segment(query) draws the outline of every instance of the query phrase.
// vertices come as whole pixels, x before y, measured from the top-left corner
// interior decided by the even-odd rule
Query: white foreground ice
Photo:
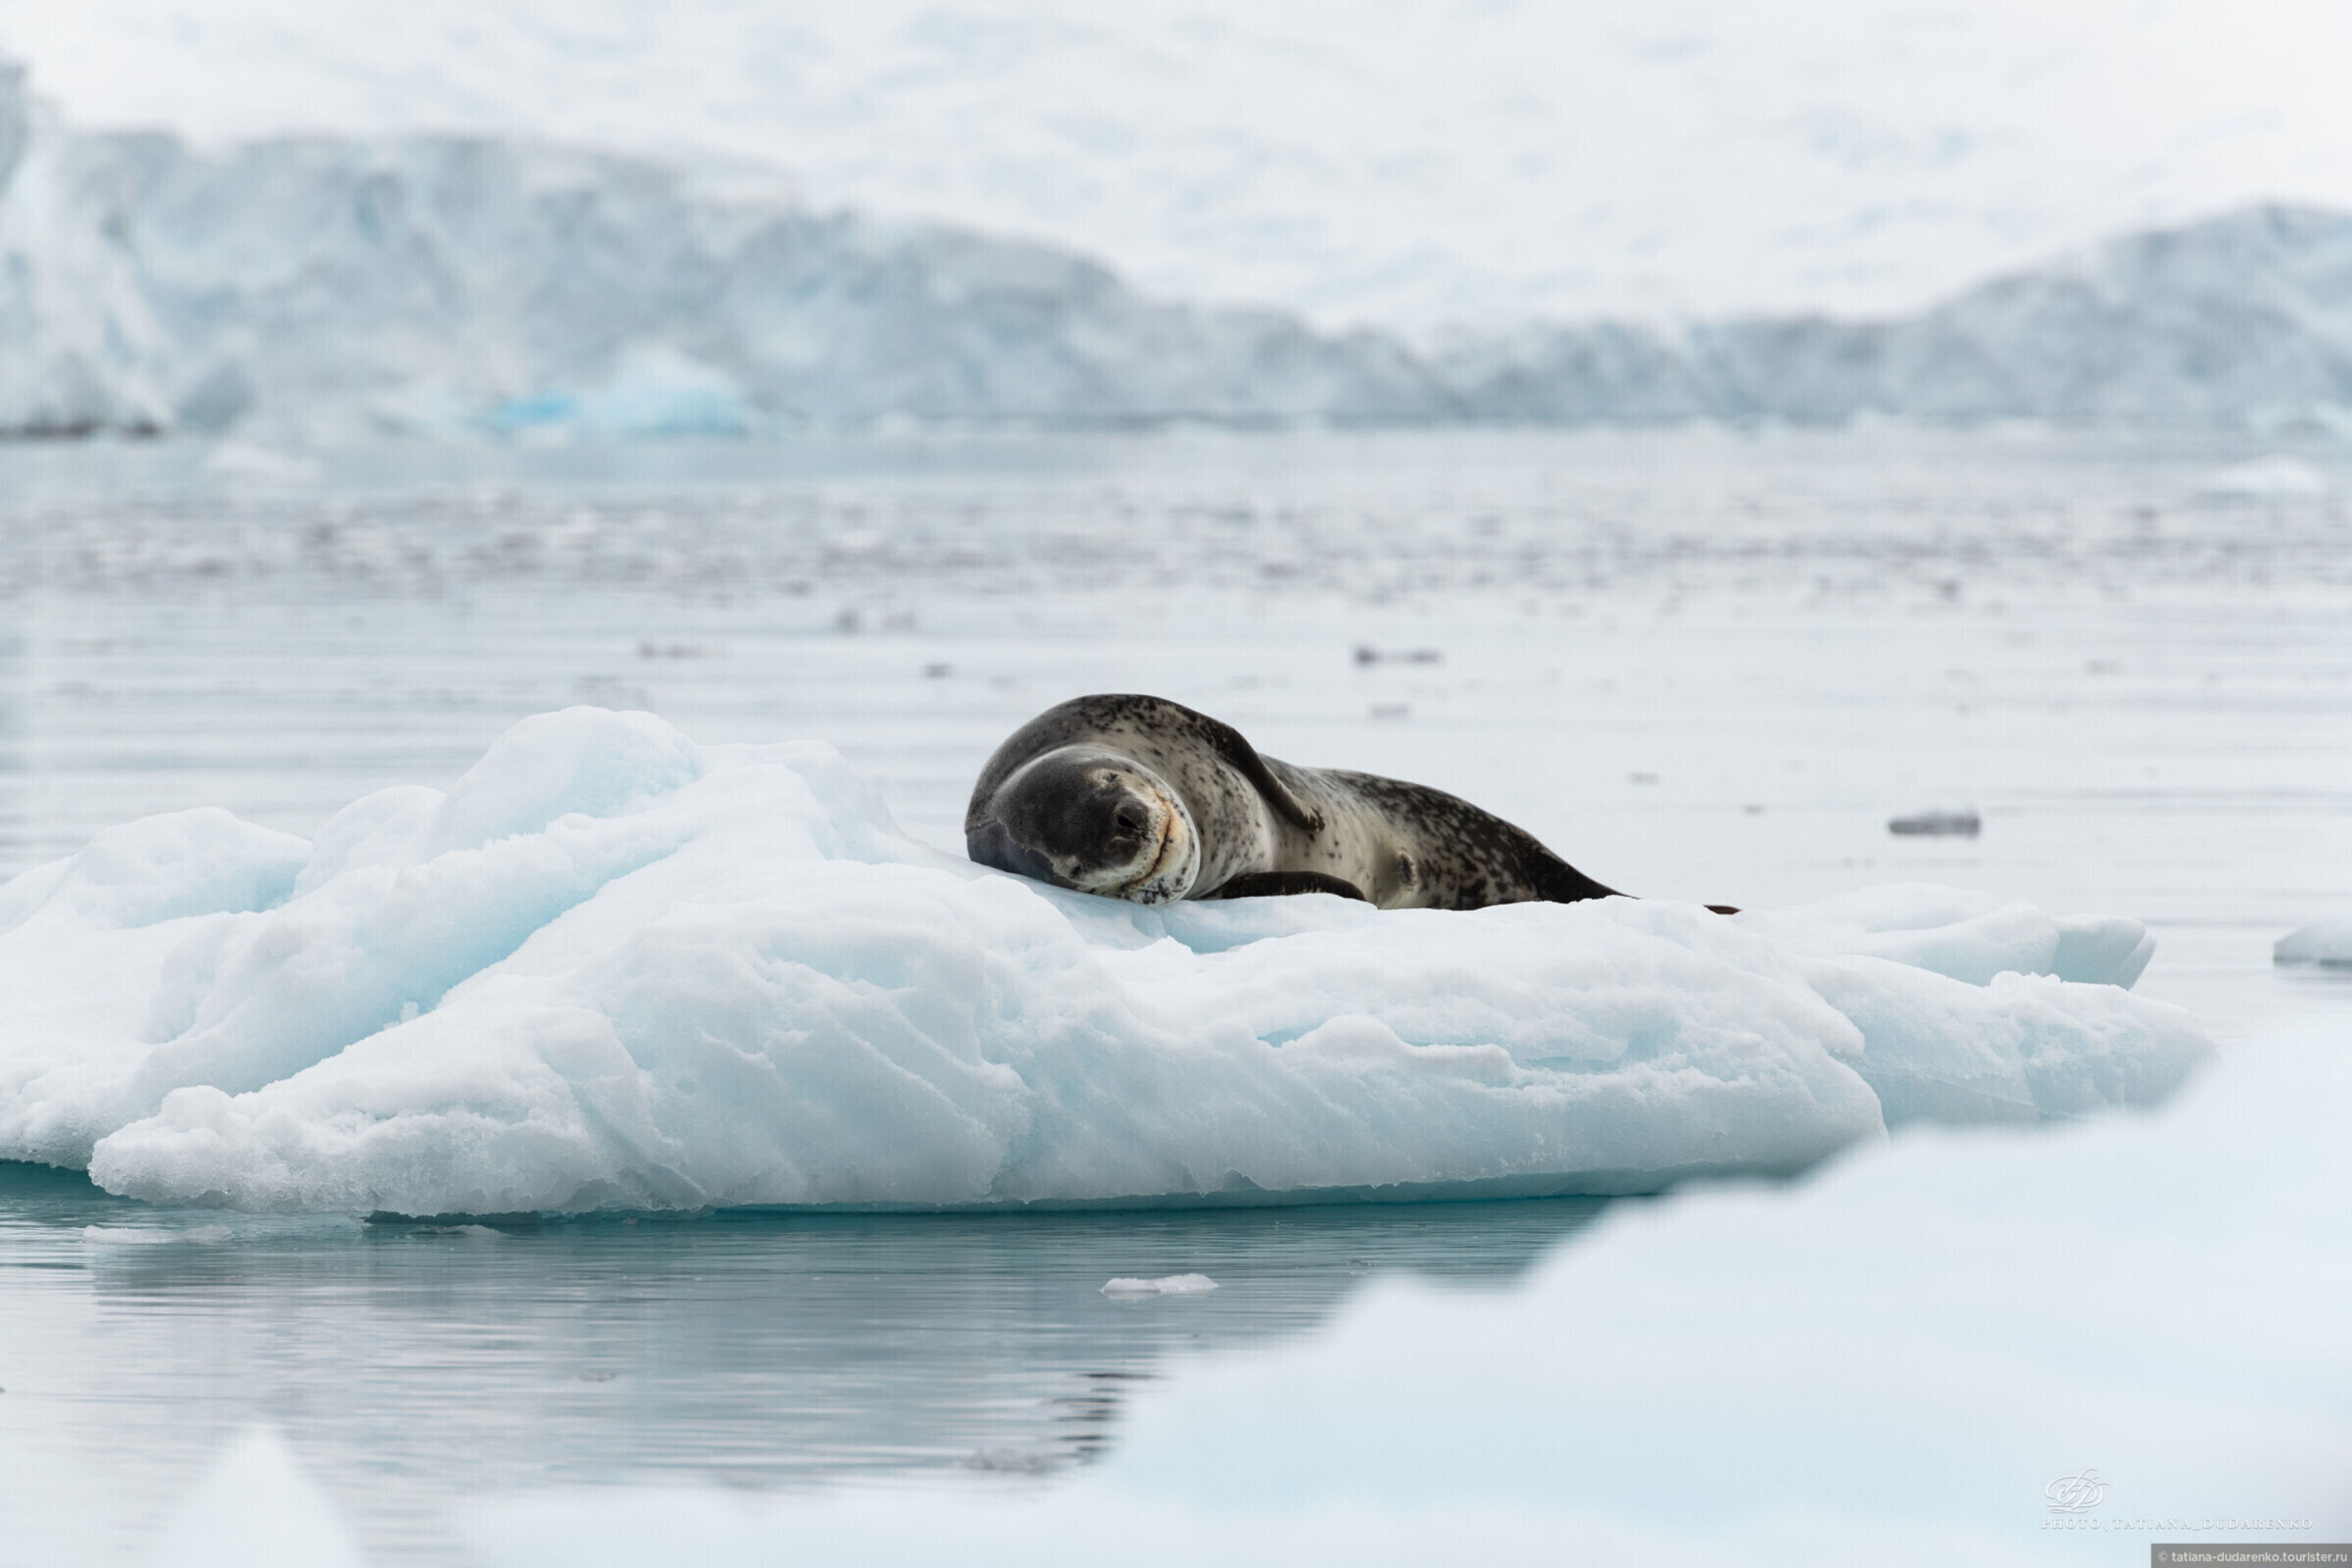
[[[863,1490],[752,1500],[737,1489],[572,1488],[467,1505],[463,1526],[483,1568],[799,1562],[857,1568],[939,1563],[945,1542],[960,1564],[1192,1563],[1591,1562],[1688,1564],[2104,1564],[2145,1560],[2150,1542],[2317,1543],[2352,1539],[2351,1219],[2339,1197],[2352,1178],[2352,1149],[2340,1135],[2352,1068],[2339,1037],[2259,1045],[2159,1113],[2038,1135],[1920,1131],[1792,1186],[1698,1191],[1616,1211],[1507,1293],[1468,1293],[1397,1278],[1372,1280],[1318,1342],[1206,1365],[1139,1390],[1108,1460],[1066,1487],[1018,1495]],[[163,1535],[157,1563],[350,1561],[345,1530],[289,1450],[248,1437],[189,1493]],[[254,1520],[273,1521],[278,1555],[254,1554]],[[2095,1492],[2061,1484],[2095,1473]]]
[[[1656,900],[1391,913],[1324,896],[1150,909],[1070,894],[986,871],[900,836],[877,797],[824,745],[698,748],[654,716],[575,708],[518,724],[450,791],[395,787],[347,806],[310,843],[203,810],[131,822],[0,889],[0,1156],[80,1166],[118,1194],[259,1209],[467,1213],[724,1205],[950,1205],[1658,1190],[1690,1175],[1794,1171],[1901,1121],[2033,1121],[2157,1101],[2212,1053],[2187,1014],[2127,994],[2152,946],[2135,921],[2062,917],[1946,888],[1879,887],[1819,906],[1726,918]]]
[[[748,1503],[732,1492],[572,1491],[491,1506],[476,1518],[476,1559],[486,1565],[807,1562],[855,1568],[932,1562],[944,1540],[968,1565],[1083,1563],[1197,1562],[2090,1564],[2146,1561],[2150,1541],[2319,1543],[2352,1539],[2352,1219],[2341,1199],[2352,1171],[2341,1120],[2352,1092],[2352,1058],[2331,1038],[2255,1047],[2158,1114],[2044,1134],[1916,1132],[1791,1188],[1705,1190],[1619,1210],[1507,1294],[1470,1294],[1401,1279],[1375,1279],[1322,1341],[1285,1354],[1202,1366],[1142,1393],[1111,1458],[1071,1487],[1028,1499],[866,1494]],[[2090,1509],[2053,1510],[2053,1483],[2092,1471],[2105,1484]]]

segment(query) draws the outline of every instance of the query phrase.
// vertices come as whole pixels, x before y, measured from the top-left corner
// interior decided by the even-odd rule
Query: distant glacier
[[[2352,215],[2270,205],[2119,240],[1895,320],[1765,317],[1675,325],[1606,322],[1466,331],[1433,342],[1378,330],[1327,331],[1288,312],[1150,300],[1102,263],[1059,248],[941,226],[814,210],[756,173],[682,169],[543,142],[472,138],[283,139],[205,150],[163,132],[87,132],[66,125],[32,98],[22,69],[0,62],[0,437],[263,431],[320,441],[402,433],[524,438],[740,433],[895,420],[1054,424],[1784,421],[1832,424],[1862,417],[2352,431]]]

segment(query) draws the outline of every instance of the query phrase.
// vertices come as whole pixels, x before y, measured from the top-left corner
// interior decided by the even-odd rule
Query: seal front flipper
[[[1361,901],[1370,901],[1355,884],[1336,877],[1314,871],[1272,871],[1242,873],[1213,890],[1196,897],[1215,900],[1265,896],[1285,896],[1318,892],[1329,893]]]

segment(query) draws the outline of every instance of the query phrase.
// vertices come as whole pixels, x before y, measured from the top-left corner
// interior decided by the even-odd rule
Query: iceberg
[[[0,889],[0,1156],[81,1167],[116,1194],[249,1209],[436,1215],[816,1205],[888,1206],[1286,1202],[1659,1190],[1696,1176],[1794,1173],[1899,1121],[2031,1122],[2154,1102],[2213,1055],[2186,1013],[2128,994],[2150,947],[2137,921],[2062,917],[1948,889],[1884,888],[1824,905],[1728,918],[1664,900],[1389,911],[1324,895],[1145,908],[992,873],[901,835],[877,795],[822,743],[700,747],[653,715],[578,708],[524,720],[447,791],[404,785],[354,801],[308,842],[205,809],[129,823]]]

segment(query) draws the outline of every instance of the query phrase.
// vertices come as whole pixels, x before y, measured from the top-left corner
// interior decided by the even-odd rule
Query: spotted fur
[[[1343,892],[1385,908],[1467,909],[1534,900],[1565,902],[1610,896],[1615,891],[1578,872],[1524,830],[1443,791],[1364,773],[1295,766],[1259,755],[1234,728],[1176,703],[1148,696],[1099,695],[1069,700],[1031,720],[998,748],[978,778],[964,824],[972,859],[1066,886],[1146,902],[1312,891]]]

